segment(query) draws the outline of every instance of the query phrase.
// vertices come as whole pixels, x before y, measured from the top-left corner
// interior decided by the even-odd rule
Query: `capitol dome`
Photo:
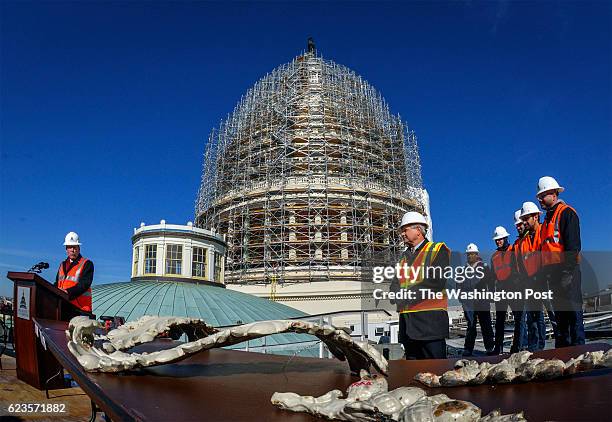
[[[366,257],[397,252],[401,246],[397,231],[402,214],[413,209],[429,215],[428,196],[422,185],[420,162],[415,135],[398,116],[391,114],[385,100],[371,85],[350,69],[322,58],[311,47],[308,52],[277,68],[257,82],[241,99],[230,116],[212,131],[205,149],[202,179],[195,210],[197,226],[224,233],[227,244],[225,283],[247,284],[358,281]]]

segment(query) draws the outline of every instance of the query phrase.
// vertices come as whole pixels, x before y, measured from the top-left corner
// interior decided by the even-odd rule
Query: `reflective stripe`
[[[77,266],[77,270],[75,274],[75,279],[78,279],[84,266],[87,261],[87,259],[82,259]]]
[[[399,282],[401,287],[405,289],[410,287],[410,285],[419,283],[422,281],[425,264],[430,254],[430,249],[433,243],[434,242],[427,242],[414,259],[409,268],[416,268],[412,271],[408,270],[408,275],[404,271],[401,275]],[[404,264],[408,263],[407,262],[404,256],[400,261],[400,267],[403,271]]]
[[[560,234],[559,222],[562,213],[568,208],[575,212],[574,209],[563,202],[560,202],[554,212],[550,220],[543,223],[541,228],[543,240],[541,247],[543,253],[542,262],[543,266],[560,264],[564,261],[565,257],[563,253],[565,249]]]
[[[402,271],[399,282],[401,289],[406,289],[413,285],[421,283],[423,280],[425,269],[429,267],[432,261],[434,261],[444,244],[441,242],[437,243],[427,242],[415,257],[409,268],[414,268],[414,270],[409,270],[408,274]],[[446,291],[442,289],[443,295],[443,299],[428,299],[411,305],[407,305],[397,311],[400,313],[405,313],[438,310],[447,310],[448,306],[448,301]],[[402,270],[405,263],[407,262],[404,256],[400,261],[400,266]]]

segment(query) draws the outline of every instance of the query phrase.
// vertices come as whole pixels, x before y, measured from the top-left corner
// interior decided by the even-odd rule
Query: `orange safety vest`
[[[513,249],[513,245],[509,245],[505,251],[497,251],[493,254],[492,259],[492,266],[498,281],[504,281],[508,279],[512,273],[512,265]]]
[[[561,214],[564,210],[569,208],[575,212],[573,208],[560,201],[550,221],[544,221],[541,226],[541,239],[542,265],[545,266],[559,264],[564,261],[564,246],[560,237],[559,222]]]
[[[516,252],[517,263],[519,262],[523,265],[517,265],[520,272],[530,277],[534,276],[539,271],[541,267],[540,236],[541,225],[534,235],[533,238],[528,234],[521,238],[518,244],[518,249]]]
[[[403,266],[407,262],[404,256],[400,261],[400,277],[399,282],[401,289],[409,289],[413,286],[423,281],[426,270],[435,259],[440,249],[444,246],[444,242],[435,243],[431,242],[427,242],[421,249],[411,264],[407,268],[408,272],[405,272]],[[448,298],[445,290],[443,290],[443,298],[439,299],[427,299],[414,304],[405,304],[399,311],[399,313],[404,313],[425,311],[438,310],[447,310],[448,306]]]
[[[521,272],[521,270],[519,264],[519,258],[520,260],[519,254],[519,250],[522,237],[517,237],[512,246],[512,250],[514,254],[515,257],[514,262],[515,266],[514,268],[515,272]]]
[[[60,264],[58,272],[58,287],[62,289],[67,289],[77,285],[82,271],[88,259],[81,257],[77,264],[70,269],[66,275],[64,272],[64,266]],[[92,292],[91,287],[80,296],[72,300],[71,303],[83,310],[90,312],[92,311]]]

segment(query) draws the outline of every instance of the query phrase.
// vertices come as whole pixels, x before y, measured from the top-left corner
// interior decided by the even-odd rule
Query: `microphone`
[[[49,268],[49,264],[46,262],[42,262],[42,261],[32,266],[28,271],[29,272],[37,273],[41,273],[43,269],[47,269]]]

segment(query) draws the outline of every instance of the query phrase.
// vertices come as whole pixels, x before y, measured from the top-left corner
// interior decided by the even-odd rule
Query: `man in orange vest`
[[[400,233],[407,248],[399,258],[400,277],[395,277],[390,287],[390,292],[409,291],[414,292],[414,297],[395,301],[399,315],[399,340],[404,346],[406,359],[445,359],[447,355],[445,338],[449,336],[448,301],[446,293],[446,280],[443,275],[444,271],[450,264],[450,251],[446,245],[440,242],[436,243],[429,241],[426,237],[429,226],[424,216],[417,212],[406,212],[403,217],[400,226]],[[435,298],[429,298],[428,293],[434,294]]]
[[[92,295],[91,286],[94,274],[94,266],[92,261],[81,256],[80,251],[80,242],[78,234],[74,232],[70,232],[66,235],[64,244],[68,258],[60,264],[56,277],[55,285],[60,289],[67,293],[70,301],[76,306],[85,311],[92,312]]]
[[[508,239],[510,235],[503,226],[499,226],[494,230],[493,239],[496,245],[496,250],[491,259],[491,265],[495,278],[496,291],[515,292],[522,290],[519,281],[516,266],[516,262],[514,250],[514,245],[509,244]],[[504,352],[503,347],[505,331],[505,323],[508,306],[511,310],[514,318],[514,327],[513,340],[510,350],[511,354],[520,351],[526,342],[523,341],[526,327],[524,321],[524,301],[516,299],[513,300],[503,299],[496,303],[495,342],[495,347],[493,353],[496,355]],[[515,222],[520,238],[523,224],[522,220],[515,218]]]
[[[546,284],[545,280],[540,273],[541,264],[540,241],[540,225],[539,220],[541,212],[533,202],[524,202],[521,211],[521,218],[525,224],[526,235],[521,239],[517,253],[517,258],[519,262],[519,271],[523,274],[524,286],[523,294],[525,295],[525,311],[527,315],[528,347],[528,351],[543,350],[545,346],[546,334],[546,328],[542,308],[542,303],[541,299],[537,299],[533,296],[527,298],[527,289],[531,289],[536,292],[542,292],[548,289],[543,288]]]
[[[555,338],[555,347],[584,344],[585,340],[582,306],[581,272],[579,263],[581,247],[580,225],[578,216],[575,210],[559,198],[559,193],[565,191],[553,177],[545,176],[539,179],[537,197],[542,207],[547,212],[540,231],[542,258],[542,270],[554,295],[553,304],[557,321],[557,332]]]
[[[520,218],[522,211],[520,207],[514,214],[514,222],[517,233],[517,237],[512,246],[514,257],[515,266],[514,270],[516,275],[515,284],[517,290],[523,292],[525,287],[524,284],[524,278],[518,265],[518,259],[520,244],[523,239],[528,235],[525,222]],[[514,304],[516,309],[520,310],[520,314],[514,315],[515,319],[515,332],[518,332],[520,336],[515,347],[511,348],[511,354],[526,349],[528,341],[525,306],[524,298],[522,299],[515,299]]]

